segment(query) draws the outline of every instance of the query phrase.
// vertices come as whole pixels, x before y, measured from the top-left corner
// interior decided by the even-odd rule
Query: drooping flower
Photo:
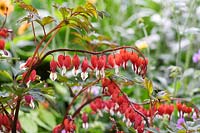
[[[66,55],[68,56],[60,55],[58,57],[58,64],[60,68],[61,66],[62,70],[62,75],[64,75],[65,74],[67,69],[70,69],[71,65],[71,60],[70,56]]]
[[[91,57],[91,61],[92,69],[93,70],[97,69],[98,63],[98,57],[96,55],[92,55]]]
[[[9,36],[8,31],[8,29],[6,28],[0,28],[0,37],[7,38]]]
[[[0,50],[4,50],[5,48],[5,40],[1,39],[0,40]]]
[[[98,65],[97,69],[102,77],[105,77],[105,70],[104,72],[106,65],[106,57],[107,56],[103,55],[99,57],[98,61]],[[99,75],[97,74],[96,74],[97,76]]]
[[[115,59],[115,73],[118,74],[119,72],[119,68],[122,64],[122,58],[120,54],[118,52],[117,55],[116,53],[114,57]]]
[[[130,57],[130,53],[127,51],[125,50],[127,49],[120,49],[120,54],[122,58],[122,65],[124,68],[125,69],[126,69],[127,63]]]
[[[89,67],[87,58],[85,57],[82,63],[81,67],[82,73],[81,72],[81,77],[83,81],[86,80],[86,79],[88,76],[87,68]]]
[[[21,64],[20,67],[20,69],[25,69],[30,67],[32,65],[30,64],[35,65],[36,61],[37,63],[37,58],[34,58],[34,59],[31,57],[29,57],[26,61],[26,62]]]
[[[0,0],[0,15],[4,16],[8,15],[12,12],[14,8],[13,5],[12,6],[10,0]]]
[[[27,105],[34,109],[35,106],[33,100],[34,102],[34,99],[32,95],[25,95],[24,98]]]
[[[55,80],[57,79],[57,75],[56,70],[57,66],[57,62],[53,59],[50,63],[50,68],[51,72],[50,75],[50,79],[54,81]]]
[[[196,53],[194,53],[193,58],[192,58],[194,63],[198,63],[200,60],[200,50]]]
[[[83,128],[87,129],[89,125],[88,124],[88,117],[86,113],[85,112],[82,114],[82,118],[83,124],[82,123]]]
[[[110,68],[114,68],[115,64],[115,61],[114,56],[115,55],[112,54],[108,55],[108,64],[112,67]]]
[[[28,78],[27,77],[25,81],[27,86],[29,87],[30,82],[34,82],[36,79],[36,70],[32,70]],[[22,75],[23,80],[26,76],[27,72],[24,72]]]
[[[75,131],[76,127],[76,125],[75,125],[73,120],[72,119],[68,119],[68,118],[64,120],[64,128],[67,133],[73,133]]]
[[[62,129],[62,124],[59,124],[55,126],[52,132],[55,133],[60,133]]]
[[[80,60],[77,54],[75,54],[72,59],[72,63],[74,67],[72,71],[72,72],[74,75],[75,77],[77,74],[77,70],[79,69],[80,61]]]

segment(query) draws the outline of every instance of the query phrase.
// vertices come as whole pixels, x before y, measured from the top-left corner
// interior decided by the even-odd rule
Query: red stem
[[[14,120],[12,124],[12,133],[16,133],[17,124],[19,111],[20,107],[20,105],[22,98],[21,96],[18,96],[16,108],[15,113]]]
[[[90,103],[96,99],[101,98],[106,95],[100,95],[102,96],[97,96],[92,99],[87,100],[87,101],[80,106],[74,113],[72,116],[74,118],[79,114],[83,107],[87,106],[86,105]]]
[[[66,110],[65,116],[67,116],[69,112],[69,111],[71,108],[73,104],[78,97],[79,96],[84,92],[91,86],[97,83],[97,81],[98,83],[100,79],[98,79],[96,80],[82,89],[78,92],[78,94],[74,96],[73,100],[71,102],[68,106]],[[63,121],[64,121],[64,120],[63,119]]]

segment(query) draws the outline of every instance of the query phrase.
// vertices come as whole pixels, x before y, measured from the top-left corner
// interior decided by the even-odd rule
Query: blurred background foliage
[[[106,49],[110,47],[129,45],[136,46],[141,49],[145,56],[149,58],[148,72],[148,76],[153,82],[155,93],[158,91],[168,91],[172,96],[185,98],[200,108],[200,83],[200,63],[193,63],[192,59],[193,53],[197,52],[200,47],[200,41],[199,37],[200,31],[200,0],[168,0],[170,1],[155,0],[87,0],[94,4],[98,10],[102,10],[106,12],[106,16],[102,19],[92,19],[92,24],[94,27],[94,31],[88,34],[78,35],[74,29],[63,28],[51,43],[49,49],[60,48],[64,48],[83,49],[95,51]],[[20,113],[20,121],[25,132],[50,132],[54,126],[61,121],[67,105],[71,100],[70,94],[68,90],[69,84],[61,84],[58,82],[53,82],[47,79],[47,83],[54,87],[53,91],[53,96],[48,98],[42,99],[37,109],[33,110],[25,108]],[[8,18],[6,27],[13,29],[14,35],[13,41],[7,41],[6,49],[10,50],[10,54],[15,57],[25,60],[32,55],[35,47],[33,34],[30,26],[25,26],[24,23],[16,23],[27,13],[16,5],[14,11]],[[82,0],[24,0],[25,3],[28,3],[37,8],[41,16],[53,16],[56,21],[45,27],[47,30],[52,28],[56,25],[57,21],[61,19],[61,14],[55,9],[54,5],[61,5],[69,7],[75,7],[79,5],[83,5],[86,1]],[[76,118],[77,132],[86,132],[91,133],[96,132],[110,132],[111,124],[108,124],[108,117],[99,118],[96,114],[89,117],[89,130],[81,129],[81,120]],[[136,84],[132,85],[121,85],[123,89],[133,101],[142,102],[148,98],[148,92],[140,86]],[[48,57],[37,70],[42,80],[46,80],[49,75],[49,62],[52,57]],[[9,62],[1,61],[0,66],[1,71],[0,75],[4,75],[12,69]],[[37,39],[40,40],[43,33],[39,25],[35,24]],[[131,80],[137,77],[132,73],[128,73],[131,69],[126,72],[121,69],[122,75],[126,75]],[[126,132],[135,132],[124,127],[122,122],[119,122],[119,126]],[[0,83],[7,82],[10,80],[9,75],[6,80],[0,77]],[[157,125],[160,122],[163,127],[166,125],[166,121],[157,121]],[[18,68],[21,62],[15,61],[15,68]],[[85,107],[84,111],[91,113],[89,107]],[[34,98],[41,99],[40,95],[35,95]],[[68,81],[75,79],[60,79]],[[176,121],[172,119],[172,126]],[[72,55],[75,53],[68,53]],[[95,122],[90,123],[91,120]]]

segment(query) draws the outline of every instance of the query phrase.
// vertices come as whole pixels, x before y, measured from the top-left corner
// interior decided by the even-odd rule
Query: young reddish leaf
[[[38,12],[36,8],[35,8],[31,5],[29,5],[23,2],[21,2],[20,1],[19,6],[29,12],[34,14],[38,14]]]

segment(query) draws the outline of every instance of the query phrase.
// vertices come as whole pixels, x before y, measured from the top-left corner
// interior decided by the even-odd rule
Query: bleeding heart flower
[[[70,69],[71,65],[71,60],[70,56],[66,55],[68,56],[60,55],[58,57],[58,64],[60,68],[61,66],[62,70],[62,75],[64,75],[65,74],[67,69]]]
[[[120,54],[122,58],[122,64],[124,68],[125,69],[126,69],[127,63],[130,57],[130,53],[127,51],[125,50],[127,49],[120,49]]]
[[[36,79],[36,70],[32,70],[28,78],[27,77],[25,81],[27,86],[29,87],[30,82],[34,82]],[[23,80],[26,76],[27,72],[24,72],[22,75]]]
[[[82,71],[81,76],[82,80],[85,80],[88,76],[87,68],[89,67],[87,58],[85,57],[82,63],[81,68]]]
[[[25,98],[24,96],[26,104],[30,106],[32,108],[36,107],[35,106],[33,100],[34,102],[34,98],[30,95],[26,95]]]
[[[88,117],[86,113],[85,112],[82,114],[82,118],[83,124],[82,123],[83,128],[87,129],[88,127]]]
[[[115,61],[114,56],[115,55],[112,54],[108,55],[108,64],[112,67],[110,68],[114,68],[115,64]]]
[[[73,71],[72,71],[75,76],[77,75],[77,70],[79,69],[80,61],[79,57],[78,57],[76,53],[73,57],[72,61],[73,65],[74,66]]]
[[[0,28],[0,36],[4,38],[7,38],[8,36],[8,29],[4,28]]]
[[[20,67],[20,69],[25,69],[30,67],[32,65],[30,64],[35,65],[36,61],[37,63],[37,58],[34,58],[34,59],[31,57],[29,57],[26,61],[26,62],[21,64]]]
[[[98,72],[99,72],[102,77],[105,77],[105,70],[104,72],[106,65],[106,57],[107,56],[103,55],[99,57],[98,62],[98,68],[97,66],[98,71],[97,74],[96,72],[96,76],[98,76]]]
[[[64,128],[67,133],[73,133],[75,131],[76,127],[76,125],[75,125],[73,120],[72,119],[68,119],[68,118],[64,120]]]
[[[55,80],[57,79],[57,75],[56,70],[57,66],[57,62],[53,59],[50,63],[50,68],[51,72],[50,75],[50,79],[54,81]]]
[[[5,48],[5,41],[2,39],[0,39],[0,50],[4,50]]]
[[[120,54],[115,54],[114,58],[115,56],[115,73],[118,74],[119,72],[119,68],[122,64],[122,58]]]
[[[91,57],[91,61],[92,69],[93,70],[97,69],[98,63],[98,57],[96,55],[92,55]]]

